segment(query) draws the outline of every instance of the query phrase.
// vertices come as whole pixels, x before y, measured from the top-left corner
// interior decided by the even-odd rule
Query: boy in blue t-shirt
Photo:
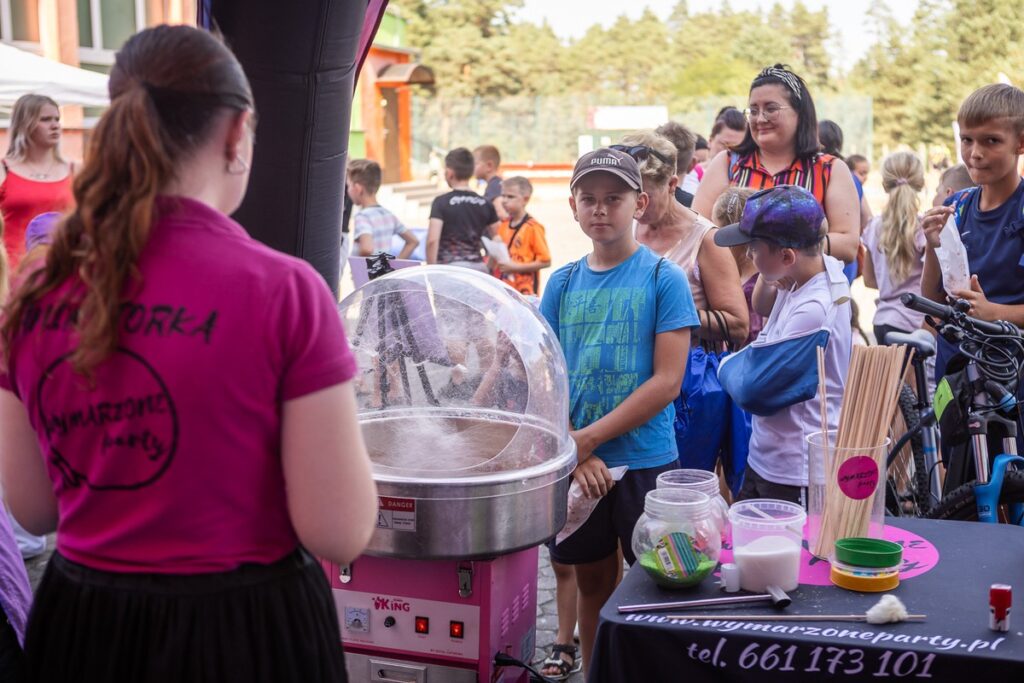
[[[968,315],[987,321],[1004,320],[1024,327],[1024,184],[1018,171],[1020,154],[1024,153],[1024,91],[1010,85],[994,84],[977,89],[963,102],[958,113],[962,156],[971,178],[977,185],[952,195],[949,205],[932,208],[924,214],[923,227],[927,240],[922,286],[923,296],[944,304],[947,299],[935,250],[939,245],[939,233],[951,214],[956,216],[956,223],[968,255],[968,264],[972,275],[970,289],[948,293],[953,297],[967,300],[972,305]],[[958,352],[953,345],[940,337],[936,362],[936,380],[945,375],[947,363]]]
[[[554,272],[544,292],[540,310],[557,334],[568,364],[570,388],[570,417],[579,460],[573,476],[587,497],[602,497],[595,510],[582,527],[558,545],[549,545],[553,562],[573,566],[579,592],[578,614],[584,667],[590,660],[600,609],[614,591],[620,569],[617,550],[620,545],[629,564],[635,563],[631,542],[633,527],[643,511],[646,493],[655,488],[657,474],[679,466],[672,424],[674,417],[673,401],[682,383],[690,344],[690,330],[699,324],[686,276],[677,265],[652,253],[634,240],[631,223],[642,215],[648,203],[637,162],[624,152],[601,148],[580,158],[572,174],[570,203],[575,218],[594,246],[591,254]],[[628,465],[630,469],[618,483],[613,482],[608,467]]]

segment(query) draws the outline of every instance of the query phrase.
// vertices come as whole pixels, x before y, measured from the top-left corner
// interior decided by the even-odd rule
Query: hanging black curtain
[[[204,0],[199,6],[199,25],[218,27],[243,66],[254,91],[258,120],[253,168],[247,195],[234,217],[254,237],[276,249],[310,261],[337,294],[339,275],[340,236],[351,107],[356,75],[387,3],[381,0],[304,0],[295,3],[276,0]]]

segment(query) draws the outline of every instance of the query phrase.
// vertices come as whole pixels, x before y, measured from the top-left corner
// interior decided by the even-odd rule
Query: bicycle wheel
[[[886,472],[886,514],[891,516],[910,517],[923,517],[930,508],[929,474],[924,463],[923,441],[920,432],[917,432],[899,454],[893,458]],[[917,397],[910,387],[904,383],[901,389],[899,400],[899,409],[907,432],[918,430],[919,417],[916,405]]]
[[[974,493],[974,483],[970,482],[963,485],[946,495],[926,517],[941,520],[977,521],[977,506]],[[1005,473],[999,504],[1004,505],[1015,503],[1024,503],[1024,471],[1010,470]]]

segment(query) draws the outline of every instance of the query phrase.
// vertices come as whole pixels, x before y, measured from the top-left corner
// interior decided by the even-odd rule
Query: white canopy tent
[[[103,107],[109,105],[108,86],[108,76],[56,62],[0,42],[0,108],[8,111],[20,96],[29,93],[44,94],[54,99],[61,105],[77,105],[93,107]]]

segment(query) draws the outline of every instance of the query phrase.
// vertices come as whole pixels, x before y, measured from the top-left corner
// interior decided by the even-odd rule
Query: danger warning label
[[[377,523],[377,528],[388,529],[396,531],[416,531],[416,506],[415,499],[388,497],[380,496]]]

